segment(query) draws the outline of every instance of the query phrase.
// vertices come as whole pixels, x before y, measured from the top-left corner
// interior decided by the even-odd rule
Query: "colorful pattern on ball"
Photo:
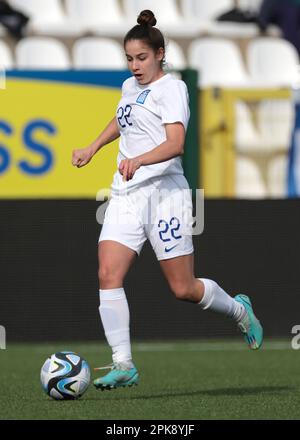
[[[89,386],[91,377],[90,369],[88,363],[80,356],[76,353],[69,351],[64,351],[53,354],[47,359],[42,367],[40,376],[43,390],[51,397],[57,400],[73,400],[82,396]]]

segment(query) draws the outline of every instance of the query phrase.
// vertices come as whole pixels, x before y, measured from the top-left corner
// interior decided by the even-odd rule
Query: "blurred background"
[[[185,172],[192,189],[203,188],[205,193],[205,228],[201,236],[194,236],[196,276],[214,279],[231,294],[243,293],[251,295],[268,337],[290,337],[292,327],[298,323],[299,292],[300,158],[299,152],[300,102],[300,0],[162,0],[11,0],[0,3],[0,65],[6,70],[6,84],[0,92],[0,251],[1,295],[0,324],[6,327],[8,341],[104,340],[98,313],[97,242],[101,226],[96,223],[96,212],[116,170],[117,142],[105,147],[88,166],[80,170],[71,167],[72,149],[87,146],[113,117],[119,99],[122,82],[129,76],[122,45],[124,34],[135,25],[138,13],[145,8],[153,10],[167,42],[166,69],[187,83],[190,97],[191,116],[183,161]],[[177,303],[169,290],[150,246],[147,242],[141,255],[124,281],[131,309],[132,338],[149,339],[240,337],[231,323],[221,317],[204,313],[190,304]]]

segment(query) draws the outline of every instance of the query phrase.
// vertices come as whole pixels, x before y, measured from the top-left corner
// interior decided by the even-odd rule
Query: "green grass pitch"
[[[109,349],[104,345],[93,343],[17,344],[9,344],[6,350],[0,350],[1,380],[0,419],[88,419],[121,420],[145,419],[151,420],[252,419],[300,419],[300,352],[292,349],[289,341],[272,341],[266,341],[261,350],[252,352],[240,341],[193,341],[132,343],[134,359],[140,373],[140,384],[136,387],[100,392],[90,386],[82,398],[76,401],[56,401],[47,396],[41,388],[39,376],[41,366],[49,355],[57,351],[68,350],[76,351],[88,361],[91,367],[103,366],[111,362]]]

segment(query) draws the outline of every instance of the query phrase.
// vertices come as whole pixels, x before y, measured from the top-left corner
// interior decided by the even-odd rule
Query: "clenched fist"
[[[91,147],[89,146],[90,147],[85,147],[87,148],[73,150],[72,157],[72,164],[73,166],[77,166],[79,168],[84,166],[89,163],[92,158],[94,154],[94,153]]]
[[[134,174],[135,174],[136,170],[140,168],[142,164],[141,165],[141,160],[137,158],[132,158],[134,159],[126,159],[121,161],[119,167],[119,171],[123,176],[123,181],[126,181],[132,179]]]

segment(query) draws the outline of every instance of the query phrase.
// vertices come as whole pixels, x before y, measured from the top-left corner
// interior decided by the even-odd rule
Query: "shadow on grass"
[[[290,392],[294,390],[294,388],[285,386],[264,386],[260,387],[254,387],[232,388],[226,388],[207,390],[198,390],[182,392],[164,392],[157,394],[146,393],[142,395],[138,395],[132,396],[125,395],[121,396],[112,395],[106,396],[110,391],[98,392],[101,398],[105,398],[105,400],[133,400],[156,399],[161,399],[173,397],[175,398],[180,397],[185,397],[208,396],[212,397],[225,396],[241,396],[239,397],[254,395],[264,395],[268,394],[273,395],[281,394],[285,392]],[[92,397],[90,396],[85,398],[85,400],[98,400],[98,397]],[[111,390],[111,394],[112,393],[117,393],[121,390]]]

